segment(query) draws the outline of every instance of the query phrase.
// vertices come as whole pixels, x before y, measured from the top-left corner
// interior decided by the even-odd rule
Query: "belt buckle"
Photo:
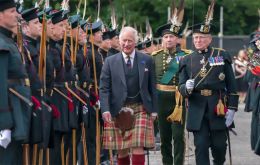
[[[25,80],[24,78],[25,86],[29,86],[28,87],[30,86],[30,82],[29,78],[26,78]]]
[[[201,90],[201,95],[206,96],[211,96],[212,94],[212,90],[204,89],[205,90]]]

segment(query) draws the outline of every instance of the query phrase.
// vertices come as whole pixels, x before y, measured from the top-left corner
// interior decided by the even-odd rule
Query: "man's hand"
[[[228,127],[232,124],[234,120],[235,110],[228,109],[228,110],[225,116],[226,120],[225,125],[226,123],[227,128]]]
[[[194,79],[191,79],[187,80],[185,85],[187,90],[190,91],[192,91],[194,88]]]
[[[0,133],[0,146],[5,147],[3,148],[7,148],[7,147],[11,141],[11,130],[7,129],[3,130],[1,130]]]
[[[112,120],[112,118],[110,112],[107,111],[107,112],[102,113],[102,117],[105,123],[106,122],[111,122]]]
[[[153,121],[157,119],[158,115],[157,113],[151,113],[151,116]]]
[[[97,100],[95,105],[94,105],[96,109],[100,109],[100,102],[101,101]]]
[[[90,93],[90,106],[94,107],[96,109],[100,109],[100,105],[99,96],[93,91],[91,92]]]

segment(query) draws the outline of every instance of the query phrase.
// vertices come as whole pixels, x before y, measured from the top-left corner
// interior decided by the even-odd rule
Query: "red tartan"
[[[103,141],[103,145],[104,149],[108,149],[119,150],[128,148],[139,147],[154,148],[155,144],[154,137],[153,122],[151,117],[143,108],[143,106],[128,106],[133,109],[135,113],[135,125],[133,129],[125,132],[123,137],[121,130],[120,130],[114,126],[114,122],[104,122]]]

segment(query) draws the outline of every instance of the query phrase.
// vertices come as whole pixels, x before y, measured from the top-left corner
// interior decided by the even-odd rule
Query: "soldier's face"
[[[79,42],[82,46],[85,42],[86,44],[87,37],[86,39],[86,34],[80,27],[79,30]]]
[[[86,41],[86,35],[84,31],[80,28],[76,29],[78,28],[74,28],[73,30],[72,28],[72,33],[74,40],[76,40],[77,34],[78,32],[78,41],[80,45],[81,43],[81,45],[85,43]]]
[[[119,38],[120,37],[116,36],[112,38],[111,41],[111,47],[118,49],[120,47],[119,42]]]
[[[100,46],[102,46],[100,47],[106,50],[110,49],[111,47],[111,43],[110,39],[105,39],[107,40],[103,40]]]
[[[94,33],[93,36],[94,43],[96,43],[100,44],[102,41],[102,35],[103,35],[102,31],[98,31]]]
[[[168,49],[172,49],[175,48],[178,41],[178,37],[174,36],[176,35],[170,34],[165,34],[164,36],[163,34],[162,42],[162,46],[163,44],[164,48]]]
[[[1,26],[2,26],[8,29],[14,31],[12,32],[16,33],[17,23],[17,19],[20,15],[17,12],[15,7],[14,7],[7,9],[1,12],[0,13],[0,21]]]
[[[30,35],[35,38],[39,37],[41,35],[42,25],[39,21],[37,17],[36,19],[31,20],[28,25],[29,27]]]
[[[124,32],[121,36],[119,41],[121,49],[125,54],[129,55],[134,51],[136,42],[135,43],[135,38],[133,33],[129,31],[125,31],[127,32]]]
[[[199,50],[203,50],[207,48],[210,44],[212,40],[212,38],[210,34],[206,34],[194,33],[193,36],[193,43],[196,49]]]
[[[57,41],[61,40],[62,38],[63,40],[63,36],[66,28],[66,22],[62,21],[58,23],[53,25],[52,28],[52,39],[56,40]]]

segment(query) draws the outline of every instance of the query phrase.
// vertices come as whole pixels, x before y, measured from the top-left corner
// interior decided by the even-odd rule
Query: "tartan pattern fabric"
[[[134,110],[135,118],[135,123],[134,128],[128,131],[126,131],[122,136],[122,132],[120,129],[116,128],[113,121],[111,122],[106,122],[104,123],[103,140],[103,145],[104,149],[108,149],[119,150],[136,147],[139,147],[154,148],[155,144],[154,137],[153,122],[151,117],[150,114],[146,113],[143,106],[134,104],[129,106],[127,106]]]

